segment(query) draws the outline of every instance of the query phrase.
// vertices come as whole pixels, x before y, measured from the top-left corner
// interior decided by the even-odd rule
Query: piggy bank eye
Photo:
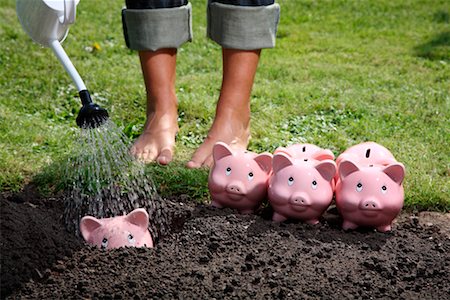
[[[248,175],[248,179],[249,181],[253,180],[254,176],[254,175],[251,171]]]
[[[381,188],[381,192],[384,194],[388,193],[387,192],[387,188],[386,185],[383,185]]]
[[[134,244],[135,242],[135,240],[132,234],[128,234],[128,241],[130,244]]]
[[[288,181],[288,185],[291,186],[292,186],[294,182],[294,178],[293,177],[289,177]]]
[[[103,238],[101,245],[101,249],[106,249],[108,245],[108,240],[105,236],[105,238]]]
[[[361,192],[363,188],[363,186],[361,182],[359,182],[356,186],[356,190],[357,192]]]
[[[231,173],[231,169],[229,166],[226,170],[226,174],[228,177]]]
[[[315,190],[317,189],[318,184],[316,180],[313,180],[311,184],[312,189]]]

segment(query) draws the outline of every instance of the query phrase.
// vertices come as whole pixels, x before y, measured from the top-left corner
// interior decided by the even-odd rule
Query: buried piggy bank
[[[404,200],[404,192],[402,184],[405,174],[405,169],[402,163],[397,162],[390,152],[382,146],[372,142],[357,145],[350,148],[338,157],[338,173],[339,177],[336,188],[336,205],[343,219],[343,230],[354,229],[360,226],[373,227],[382,233],[391,230],[391,223],[402,209]],[[373,159],[370,158],[374,155]]]
[[[213,154],[214,164],[210,172],[208,180],[208,186],[212,200],[212,205],[219,208],[226,207],[237,209],[241,213],[251,213],[260,206],[267,195],[267,188],[269,176],[271,172],[271,165],[272,155],[269,153],[258,154],[243,150],[232,150],[226,143],[218,142],[213,146]]]
[[[83,217],[80,222],[80,230],[85,241],[98,247],[104,249],[109,249],[127,246],[132,247],[153,247],[153,243],[152,238],[148,229],[149,219],[147,212],[143,209],[136,209],[127,215],[101,219],[90,216]]]
[[[273,173],[270,179],[268,194],[269,201],[274,211],[272,219],[277,222],[285,221],[287,219],[298,219],[310,224],[318,224],[319,218],[329,206],[333,198],[334,182],[334,178],[336,171],[336,167],[333,153],[329,150],[322,149],[314,145],[308,144],[298,144],[285,148],[280,148],[275,151],[272,164],[273,169]]]

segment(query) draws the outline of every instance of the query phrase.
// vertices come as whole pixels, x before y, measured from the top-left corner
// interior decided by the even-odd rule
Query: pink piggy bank
[[[315,145],[311,144],[295,144],[286,148],[280,147],[276,149],[275,154],[284,153],[294,159],[298,159],[309,160],[307,159],[324,160],[328,159],[330,160],[334,160],[334,155],[331,150],[321,148]]]
[[[350,160],[362,166],[379,165],[386,165],[397,162],[396,160],[390,151],[384,147],[374,142],[365,142],[351,147],[338,156],[336,162],[338,166],[342,160]]]
[[[212,205],[219,208],[226,207],[237,209],[241,213],[245,214],[254,212],[261,204],[267,195],[267,189],[268,181],[271,171],[272,154],[268,153],[257,154],[243,150],[237,150],[233,151],[226,143],[218,142],[213,146],[213,154],[214,164],[210,172],[208,180],[208,186],[212,200]]]
[[[98,219],[91,216],[86,216],[81,219],[80,224],[80,230],[85,241],[102,249],[109,249],[127,246],[132,247],[153,247],[153,241],[148,229],[149,219],[147,212],[143,209],[136,209],[127,215],[114,217],[110,218]]]
[[[268,191],[269,202],[274,209],[273,221],[280,222],[290,218],[302,220],[309,224],[318,224],[319,218],[331,203],[333,196],[334,184],[333,179],[336,172],[336,167],[333,153],[329,150],[325,150],[310,144],[299,144],[284,148],[280,148],[276,150],[273,158],[273,173],[270,179]]]
[[[402,184],[405,174],[405,169],[402,163],[397,162],[390,152],[382,146],[372,142],[357,145],[350,148],[338,157],[338,173],[339,177],[336,188],[336,204],[338,209],[344,220],[342,226],[344,230],[354,229],[360,226],[374,227],[381,232],[385,232],[391,230],[391,223],[402,209],[404,200],[404,192]]]

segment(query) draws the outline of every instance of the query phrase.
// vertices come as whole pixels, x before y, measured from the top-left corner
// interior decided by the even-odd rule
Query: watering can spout
[[[55,40],[49,45],[67,72],[71,77],[79,92],[80,99],[82,104],[82,107],[80,111],[76,120],[77,125],[81,128],[95,128],[105,123],[105,122],[109,117],[108,113],[105,109],[94,103],[91,98],[90,94],[85,85],[82,79],[59,42]]]
[[[90,94],[88,90],[83,90],[79,92],[79,94],[82,103],[82,107],[80,110],[76,120],[77,125],[81,128],[86,129],[96,128],[102,125],[108,120],[109,116],[107,110],[92,102]]]

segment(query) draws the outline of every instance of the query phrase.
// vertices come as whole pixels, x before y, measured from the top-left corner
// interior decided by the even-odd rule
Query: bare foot
[[[249,120],[247,118],[243,118],[232,113],[217,115],[205,140],[195,152],[191,160],[187,163],[187,167],[190,168],[211,167],[213,162],[212,151],[214,144],[219,141],[225,142],[235,149],[246,149],[250,136]]]
[[[172,48],[168,49],[161,49],[157,51],[140,51],[139,53],[144,80],[147,92],[147,118],[143,133],[136,141],[130,150],[131,154],[145,163],[155,161],[161,164],[166,165],[172,160],[173,156],[175,141],[175,136],[178,130],[177,117],[178,119],[177,104],[177,98],[175,92],[176,60],[176,49]]]
[[[151,113],[147,118],[143,133],[139,137],[131,148],[130,153],[138,159],[146,163],[154,161],[160,164],[165,165],[172,161],[175,142],[175,136],[178,130],[177,119],[177,114],[166,113],[161,115],[158,113]]]
[[[260,55],[260,50],[247,50],[228,49],[222,48],[223,62],[223,70],[222,85],[218,103],[217,102],[216,115],[214,121],[208,135],[202,145],[197,149],[192,158],[187,164],[188,168],[210,167],[213,163],[212,150],[215,143],[219,141],[229,144],[233,148],[246,148],[250,137],[250,95]]]

